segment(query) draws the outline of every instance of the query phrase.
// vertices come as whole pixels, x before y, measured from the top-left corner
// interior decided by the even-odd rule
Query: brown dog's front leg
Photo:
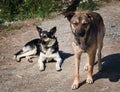
[[[73,89],[77,89],[79,86],[79,67],[80,61],[81,51],[80,51],[78,46],[74,43],[71,45],[73,46],[74,54],[74,60],[75,68],[74,77],[74,81],[71,88]]]
[[[88,71],[87,78],[86,82],[89,84],[93,83],[93,79],[92,76],[93,72],[94,64],[95,59],[96,51],[92,51],[92,53],[88,53],[89,63],[88,61],[89,66],[88,64],[89,67]]]

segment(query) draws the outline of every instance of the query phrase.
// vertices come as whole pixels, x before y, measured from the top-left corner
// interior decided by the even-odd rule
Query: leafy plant
[[[98,5],[97,6],[97,2],[96,4],[93,0],[87,0],[84,2],[80,2],[79,7],[79,9],[84,10],[96,10]]]
[[[32,18],[39,17],[43,18],[48,17],[52,14],[50,13],[57,11],[58,5],[58,3],[53,0],[1,0],[0,3],[0,21],[10,21],[19,20],[23,20],[27,18]]]

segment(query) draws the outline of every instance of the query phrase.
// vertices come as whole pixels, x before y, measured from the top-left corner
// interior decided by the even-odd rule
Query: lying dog
[[[37,29],[39,33],[39,35],[41,39],[41,45],[40,43],[41,50],[40,55],[38,61],[40,68],[41,71],[44,70],[44,62],[45,60],[50,61],[51,59],[55,59],[53,60],[57,61],[56,64],[56,70],[59,71],[61,70],[61,66],[62,60],[59,54],[59,48],[57,38],[55,36],[56,31],[56,27],[52,28],[49,32],[45,31],[38,27],[37,28]]]
[[[26,57],[28,61],[32,62],[30,61],[33,61],[30,59],[37,55],[39,55],[39,59],[38,61],[40,68],[41,71],[44,70],[44,61],[49,61],[53,59],[57,61],[56,64],[56,69],[57,71],[61,70],[61,66],[62,60],[59,54],[59,48],[57,38],[55,36],[56,31],[56,27],[53,27],[49,32],[42,29],[43,28],[37,27],[37,30],[39,34],[40,38],[41,39],[35,39],[31,41],[24,45],[25,46],[21,49],[23,50],[18,51],[15,55],[14,53],[14,58],[16,61],[20,61],[22,57]]]
[[[88,59],[86,64],[84,68],[84,69],[88,71],[87,78],[86,82],[90,84],[93,83],[93,79],[92,78],[94,63],[97,50],[98,50],[98,68],[99,72],[101,69],[101,52],[103,45],[103,40],[105,33],[105,28],[102,17],[101,16],[101,15],[95,12],[86,12],[82,13],[78,12],[68,12],[70,13],[66,13],[65,15],[70,23],[70,24],[74,38],[75,39],[72,45],[74,51],[74,55],[75,69],[74,81],[72,85],[72,89],[77,89],[79,86],[79,67],[81,55],[84,51],[87,55],[87,59]]]

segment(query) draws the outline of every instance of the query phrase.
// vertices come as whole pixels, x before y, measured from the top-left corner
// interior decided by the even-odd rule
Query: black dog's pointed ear
[[[40,35],[41,31],[42,33],[42,28],[41,28],[37,26],[36,27],[36,28]]]
[[[75,14],[75,12],[74,12],[70,11],[72,12],[63,13],[64,16],[67,17],[68,21],[72,20],[71,19]]]
[[[54,36],[56,32],[56,28],[57,30],[56,26],[54,27],[51,29],[50,28],[50,33]]]

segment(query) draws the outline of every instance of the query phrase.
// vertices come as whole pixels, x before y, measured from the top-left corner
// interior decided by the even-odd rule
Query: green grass
[[[22,28],[23,26],[22,25],[18,25],[14,26],[10,24],[7,26],[3,25],[2,28],[2,32],[7,32],[13,30],[18,30]]]
[[[56,12],[58,9],[58,2],[57,2],[54,0],[1,0],[0,3],[0,21],[11,21],[24,20],[26,19],[39,17],[43,18],[47,18],[51,17],[50,18],[52,17],[51,13]]]

